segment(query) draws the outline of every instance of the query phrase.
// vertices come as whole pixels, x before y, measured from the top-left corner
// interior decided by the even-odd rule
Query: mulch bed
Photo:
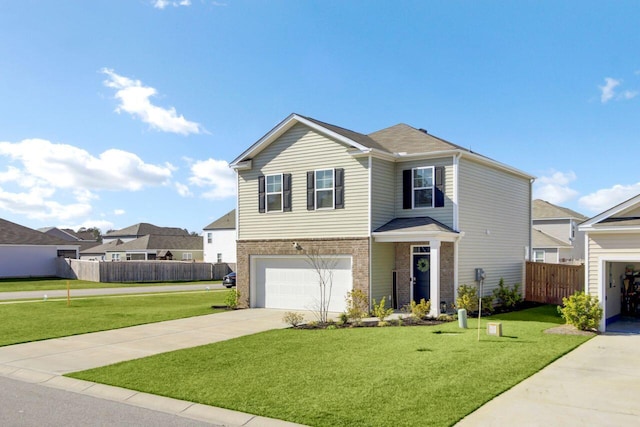
[[[544,330],[544,333],[550,334],[573,335],[592,336],[597,334],[591,331],[583,331],[578,329],[572,325],[566,324],[559,326],[555,327]]]
[[[362,322],[356,323],[351,323],[341,324],[343,323],[330,322],[323,324],[313,322],[302,324],[295,326],[296,329],[326,329],[330,327],[338,329],[347,328],[378,327],[379,320],[363,320]],[[449,322],[446,321],[431,319],[416,319],[408,317],[403,319],[401,323],[394,319],[385,322],[387,327],[408,326],[434,326]]]

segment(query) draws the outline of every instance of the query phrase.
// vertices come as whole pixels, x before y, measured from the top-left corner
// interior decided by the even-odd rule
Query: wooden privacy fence
[[[217,264],[198,262],[164,261],[132,261],[110,262],[93,261],[70,259],[60,259],[57,274],[61,277],[100,282],[156,282],[179,281],[218,280],[231,269],[227,264]]]
[[[562,305],[562,297],[567,297],[574,294],[577,291],[584,291],[584,265],[577,265],[556,264],[533,262],[527,261],[526,266],[525,301]]]

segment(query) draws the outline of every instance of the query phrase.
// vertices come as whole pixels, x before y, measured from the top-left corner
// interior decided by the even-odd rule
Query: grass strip
[[[370,328],[323,330],[276,330],[204,346],[162,354],[69,375],[73,377],[299,423],[317,426],[450,426],[485,403],[584,342],[589,337],[545,334],[543,330],[561,323],[554,306],[545,306],[515,314],[507,314],[482,320],[482,326],[489,320],[503,322],[503,337],[487,336],[484,332],[477,342],[476,320],[470,319],[468,330],[459,329],[456,322],[437,326]]]
[[[220,284],[221,280],[213,281],[175,282],[156,282],[134,283],[105,283],[71,279],[49,278],[29,278],[27,279],[0,279],[0,292],[11,292],[49,290],[66,290],[68,280],[71,289],[96,289],[107,288],[130,287],[162,286],[167,285],[193,285]]]
[[[209,291],[207,292],[196,292],[164,294],[151,294],[144,296],[83,297],[71,300],[71,304],[68,308],[66,299],[0,305],[0,346],[100,331],[214,313],[222,310],[214,310],[210,306],[223,304],[227,291]]]

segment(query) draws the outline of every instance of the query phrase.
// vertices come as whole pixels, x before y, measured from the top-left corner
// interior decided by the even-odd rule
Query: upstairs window
[[[217,263],[222,263],[222,253],[217,253]]]
[[[426,166],[403,170],[403,209],[439,208],[445,206],[445,168],[442,166]]]
[[[212,234],[211,232],[207,232],[207,243],[210,244],[212,243]]]
[[[336,168],[338,169],[325,169],[307,172],[307,210],[332,209],[340,209],[344,208],[344,169]]]
[[[413,199],[412,208],[418,208],[433,207],[433,167],[421,167],[412,169],[412,180],[413,188],[412,193]]]
[[[291,211],[291,174],[273,174],[275,175],[258,176],[258,209],[260,213],[273,212],[286,212]]]
[[[315,171],[315,203],[316,209],[334,209],[334,169],[329,169],[327,170],[323,170]]]
[[[272,175],[266,176],[266,212],[278,211],[282,211],[282,175],[281,174],[277,175]]]

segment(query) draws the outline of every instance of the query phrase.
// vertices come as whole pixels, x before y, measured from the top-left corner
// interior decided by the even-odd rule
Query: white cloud
[[[636,91],[625,90],[620,96],[620,98],[627,100],[635,98],[638,94],[638,92]]]
[[[133,153],[114,149],[108,150],[95,157],[83,149],[65,144],[57,144],[41,139],[27,139],[16,143],[8,142],[0,142],[0,156],[20,164],[20,167],[9,166],[6,172],[0,172],[0,183],[6,186],[0,188],[0,208],[26,215],[30,218],[65,221],[86,216],[92,212],[91,201],[98,198],[97,191],[136,191],[149,186],[167,185],[172,175],[172,169],[168,165],[160,166],[146,163]],[[61,201],[69,199],[73,201],[64,205]],[[7,189],[12,185],[22,190]]]
[[[599,87],[601,91],[601,102],[606,103],[610,100],[615,96],[615,88],[621,84],[622,81],[607,77],[605,80],[605,85]]]
[[[596,191],[590,194],[581,197],[578,201],[580,205],[591,212],[598,213],[605,211],[628,199],[640,194],[640,182],[632,185],[623,185],[617,184],[610,188],[602,189]]]
[[[190,6],[192,1],[188,0],[173,1],[167,0],[154,0],[153,3],[153,7],[156,8],[160,9],[164,9],[168,6],[178,7],[181,6]]]
[[[229,167],[228,162],[221,160],[210,159],[202,161],[196,161],[191,167],[191,175],[189,179],[190,183],[199,187],[209,187],[210,189],[202,194],[202,197],[209,199],[221,199],[235,196],[236,192],[236,180],[235,173]]]
[[[539,177],[534,183],[533,195],[535,199],[542,199],[554,204],[557,204],[565,202],[577,196],[578,192],[570,187],[570,183],[576,180],[576,176],[573,171],[565,172],[554,171],[552,170],[546,175]]]
[[[127,212],[123,209],[115,209],[113,212],[113,214],[117,216],[123,215]]]
[[[176,182],[175,187],[179,195],[183,197],[190,197],[193,195],[190,190],[188,186],[184,184]]]
[[[121,102],[116,109],[118,113],[124,111],[150,125],[151,128],[160,131],[180,134],[184,135],[193,134],[197,134],[206,132],[202,126],[198,123],[186,120],[183,115],[178,115],[174,107],[162,108],[151,103],[150,98],[158,94],[155,88],[144,86],[140,80],[133,80],[117,74],[111,69],[103,68],[101,72],[107,75],[108,79],[104,81],[104,85],[108,87],[116,90],[115,98]]]

